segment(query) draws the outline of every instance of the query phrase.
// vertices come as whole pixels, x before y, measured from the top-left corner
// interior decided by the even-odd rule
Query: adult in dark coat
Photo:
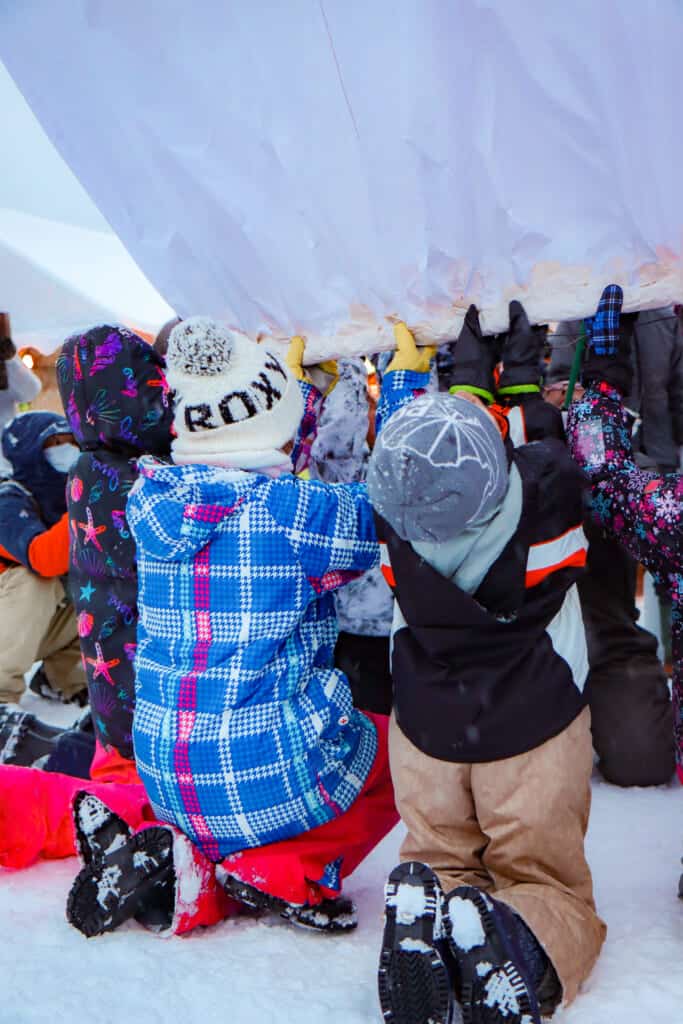
[[[97,739],[104,749],[127,759],[133,759],[132,720],[135,701],[134,670],[137,618],[137,578],[135,546],[126,521],[126,499],[137,476],[137,458],[144,453],[162,456],[170,451],[172,413],[162,359],[146,342],[125,328],[103,325],[66,340],[58,362],[58,382],[66,414],[81,453],[70,474],[67,495],[71,535],[70,592],[77,614],[81,648],[86,668],[89,695]]]
[[[636,565],[631,555],[616,541],[607,537],[593,522],[586,523],[585,529],[590,542],[586,575],[578,582],[588,645],[590,672],[586,688],[591,709],[593,741],[602,775],[609,781],[622,786],[665,784],[674,772],[673,715],[666,676],[657,654],[657,642],[651,634],[637,625],[638,613],[635,603]],[[672,309],[640,313],[636,322],[638,374],[627,406],[640,408],[643,419],[640,441],[651,445],[650,454],[677,463],[678,432],[683,429],[679,419],[683,390],[681,371],[681,338]],[[551,361],[545,384],[552,387],[569,378],[580,322],[560,324],[551,339]],[[651,457],[641,451],[640,459],[652,465]],[[653,396],[658,394],[658,410]]]

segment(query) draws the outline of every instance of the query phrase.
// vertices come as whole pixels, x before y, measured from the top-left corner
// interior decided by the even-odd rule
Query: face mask
[[[58,445],[43,450],[46,459],[53,469],[60,473],[67,474],[74,464],[79,454],[79,449],[74,445],[70,443]]]

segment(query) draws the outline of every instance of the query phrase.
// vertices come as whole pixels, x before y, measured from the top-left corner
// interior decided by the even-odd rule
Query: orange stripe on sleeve
[[[525,585],[527,589],[536,586],[553,573],[568,567],[577,567],[581,568],[586,565],[587,555],[585,551],[577,551],[560,562],[551,566],[531,571],[527,571],[525,581]]]
[[[396,584],[393,570],[390,561],[386,543],[380,543],[380,566],[382,574],[390,588],[395,588]]]
[[[526,575],[526,587],[529,588],[537,585],[554,572],[567,567],[582,567],[586,565],[587,549],[588,545],[582,527],[578,526],[568,530],[559,537],[531,546],[528,556]]]
[[[503,440],[507,439],[509,432],[509,425],[505,407],[494,404],[488,407],[487,410],[494,420],[495,420]]]

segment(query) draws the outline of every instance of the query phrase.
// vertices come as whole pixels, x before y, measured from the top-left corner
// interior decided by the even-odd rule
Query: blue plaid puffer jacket
[[[377,750],[373,723],[353,708],[347,679],[332,666],[337,627],[332,592],[336,586],[378,563],[379,553],[371,508],[363,485],[334,485],[204,466],[170,466],[148,457],[140,461],[141,475],[128,500],[127,516],[138,549],[139,613],[134,747],[139,772],[158,818],[177,825],[215,862],[238,850],[289,838],[329,821],[350,807],[366,780]]]

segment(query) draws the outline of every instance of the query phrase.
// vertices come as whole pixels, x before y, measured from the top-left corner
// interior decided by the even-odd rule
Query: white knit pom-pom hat
[[[176,438],[172,448],[173,459],[178,464],[206,463],[210,464],[259,465],[294,438],[303,414],[303,400],[297,381],[282,359],[238,331],[204,317],[193,317],[179,323],[170,334],[166,359],[168,383],[174,392]]]

